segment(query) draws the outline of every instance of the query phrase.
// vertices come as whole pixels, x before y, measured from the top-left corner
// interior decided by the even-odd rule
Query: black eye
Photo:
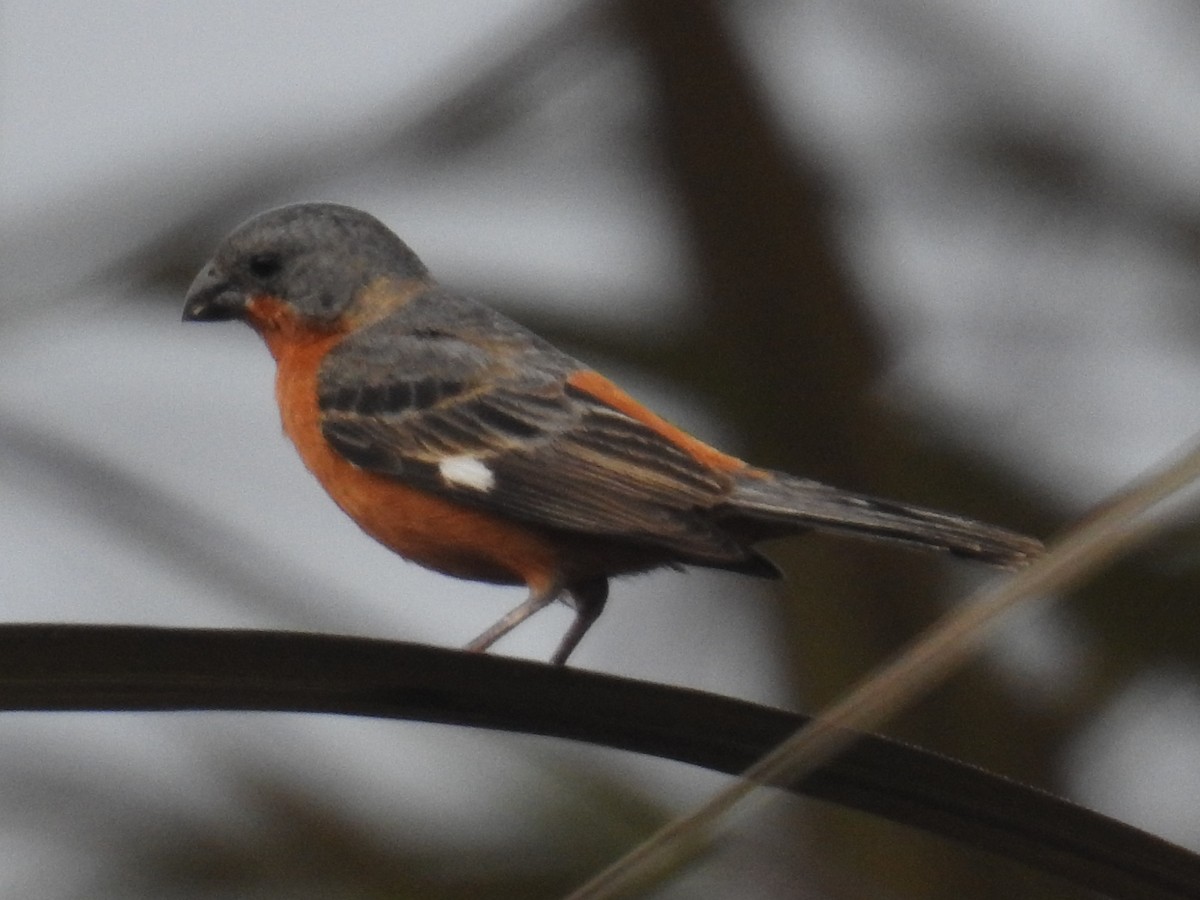
[[[262,279],[269,278],[279,273],[282,268],[282,260],[277,254],[259,254],[251,257],[248,263],[248,269],[254,277]]]

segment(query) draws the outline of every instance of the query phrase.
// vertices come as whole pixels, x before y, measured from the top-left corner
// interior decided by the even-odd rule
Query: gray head
[[[206,321],[244,318],[250,299],[267,296],[290,305],[297,315],[318,322],[332,322],[349,307],[359,289],[381,277],[403,279],[427,277],[427,270],[415,254],[379,220],[354,208],[332,204],[310,203],[283,207],[260,214],[238,227],[223,241],[187,291],[183,316],[184,320]]]

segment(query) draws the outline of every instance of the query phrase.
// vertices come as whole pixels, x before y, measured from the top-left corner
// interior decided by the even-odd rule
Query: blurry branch
[[[314,127],[309,134],[283,134],[270,144],[230,145],[229,153],[213,158],[209,169],[198,168],[191,156],[149,162],[134,171],[106,179],[98,188],[22,221],[20,231],[8,236],[6,283],[36,286],[0,296],[0,314],[18,314],[39,308],[33,295],[46,292],[89,295],[101,283],[178,292],[221,235],[254,211],[311,194],[315,186],[380,170],[426,172],[479,148],[520,123],[551,94],[610,61],[612,53],[588,52],[606,37],[601,27],[606,0],[578,0],[516,17],[507,30],[489,35],[485,46],[472,47],[421,84],[408,83],[358,122],[333,130]],[[88,272],[48,263],[75,254],[80,245],[105,262]]]
[[[87,447],[75,445],[60,435],[53,435],[0,410],[0,464],[22,468],[22,482],[70,496],[69,507],[74,513],[92,516],[109,535],[118,534],[158,556],[174,570],[265,610],[270,618],[304,627],[329,627],[331,619],[315,612],[327,608],[332,588],[314,571],[298,571],[294,560],[270,565],[274,550],[226,523],[203,515],[195,507],[158,488],[141,475],[102,458]]]
[[[414,114],[412,97],[424,93],[406,86],[401,96],[369,114],[358,127],[339,129],[334,137],[309,135],[299,144],[276,144],[217,181],[215,173],[207,177],[204,196],[181,204],[190,212],[159,230],[154,238],[128,252],[97,276],[101,281],[135,281],[143,286],[177,288],[188,282],[217,239],[247,215],[296,196],[305,186],[383,166],[441,167],[449,157],[470,153],[517,125],[557,90],[604,62],[606,54],[589,58],[586,49],[604,35],[603,0],[578,0],[513,21],[508,41],[492,35],[486,48],[473,48],[426,85],[435,98]],[[137,201],[143,210],[163,204],[160,184]]]
[[[858,488],[862,481],[854,430],[860,402],[878,376],[883,358],[878,338],[834,240],[832,191],[824,175],[793,147],[767,99],[742,46],[732,35],[721,3],[668,0],[651,4],[633,1],[619,5],[629,39],[642,48],[655,105],[653,116],[666,185],[678,202],[693,260],[701,277],[694,318],[709,351],[696,355],[696,375],[744,421],[772,422],[778,459],[758,458],[757,462],[796,468],[815,477]],[[791,414],[778,416],[780,398],[787,398]]]
[[[1046,553],[998,585],[984,588],[948,614],[900,656],[871,675],[744,772],[743,777],[691,813],[672,822],[572,894],[571,900],[597,900],[626,895],[632,888],[654,880],[684,857],[690,848],[710,840],[714,829],[743,801],[763,786],[795,783],[846,750],[858,739],[857,731],[877,728],[930,691],[976,652],[994,624],[1008,611],[1076,585],[1155,529],[1147,517],[1157,506],[1177,497],[1200,478],[1200,448],[1195,448],[1180,460],[1147,477],[1107,502],[1054,543]]]
[[[1146,175],[1156,164],[1135,153],[1118,162],[1104,148],[1105,142],[1091,127],[1080,127],[1075,89],[1060,93],[1064,83],[1052,85],[1028,80],[1028,61],[1006,41],[996,41],[994,32],[922,1],[872,5],[870,23],[897,51],[932,68],[931,79],[954,88],[956,105],[973,108],[944,149],[946,160],[960,160],[971,170],[1002,186],[1007,198],[1023,190],[1026,203],[1053,207],[1055,219],[1070,213],[1094,227],[1105,221],[1141,236],[1151,234],[1165,246],[1178,247],[1180,260],[1200,259],[1200,216],[1194,203],[1180,203],[1178,193],[1146,182]],[[1159,24],[1166,32],[1187,33],[1192,41],[1200,31],[1196,5],[1179,5]],[[1195,305],[1184,300],[1179,307],[1184,314],[1194,312]],[[1142,130],[1146,124],[1139,122],[1125,127]]]
[[[537,862],[522,866],[497,865],[497,848],[463,834],[437,839],[420,827],[406,840],[353,813],[318,788],[251,768],[226,775],[255,824],[250,830],[228,822],[216,824],[188,815],[165,815],[160,803],[136,810],[136,824],[116,836],[109,854],[120,858],[109,890],[94,885],[86,896],[157,899],[187,897],[326,898],[448,900],[520,900],[561,897],[589,864],[601,864],[605,854],[663,820],[663,809],[593,771],[553,772],[544,783],[505,792],[507,812],[523,824],[504,833],[506,846],[520,848],[523,841],[540,842]],[[46,804],[37,787],[39,772],[33,771],[23,791],[33,804]],[[112,796],[96,797],[97,808],[111,808]],[[405,818],[401,799],[396,819]]]
[[[343,714],[426,721],[559,737],[676,760],[728,773],[740,772],[806,722],[803,716],[705,693],[497,657],[361,638],[277,632],[164,629],[128,626],[0,625],[0,710],[259,710]],[[839,759],[785,785],[789,789],[876,814],[1001,855],[1117,897],[1176,898],[1190,896],[1200,879],[1200,857],[1132,828],[1043,793],[940,756],[875,737],[863,737]]]
[[[947,508],[992,518],[991,496],[1006,493],[998,478],[972,479],[981,469],[938,467],[942,459],[914,438],[906,424],[880,403],[874,389],[885,369],[884,347],[838,236],[840,200],[832,174],[788,133],[763,87],[751,47],[739,39],[725,4],[685,0],[629,1],[620,5],[629,38],[642,49],[655,101],[653,115],[665,179],[675,193],[701,282],[693,317],[701,347],[690,367],[672,373],[718,401],[729,420],[754,441],[746,455],[757,462],[885,496],[931,503],[932,485],[954,485],[936,500]],[[792,541],[771,552],[786,571],[796,571],[794,602],[780,607],[782,643],[791,654],[797,688],[807,703],[827,703],[860,677],[865,667],[895,654],[906,636],[917,633],[941,614],[942,577],[934,562],[914,556],[886,560],[875,547],[812,552],[813,542]],[[895,726],[906,737],[1041,784],[1053,783],[1064,729],[978,668],[953,682]],[[902,833],[886,847],[863,840],[827,817],[821,839],[868,881],[888,886],[900,883],[911,870],[927,867],[927,898],[978,896],[985,880],[974,862],[960,855],[922,856],[921,845]],[[1021,527],[1027,510],[1003,522]]]
[[[539,10],[537,19],[524,22],[517,39],[491,58],[481,62],[474,53],[470,60],[470,74],[423,113],[408,120],[391,135],[387,145],[393,151],[403,152],[416,146],[432,159],[445,155],[474,152],[508,130],[517,127],[539,107],[579,76],[579,67],[571,64],[570,54],[583,54],[608,32],[610,0],[573,0]]]

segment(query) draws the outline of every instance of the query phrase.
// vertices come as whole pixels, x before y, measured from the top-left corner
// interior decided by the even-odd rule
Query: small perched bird
[[[576,615],[551,660],[562,665],[603,609],[611,576],[691,564],[773,578],[779,571],[753,547],[765,539],[816,529],[910,543],[1003,566],[1017,565],[1041,551],[1037,540],[968,519],[850,493],[814,481],[756,467],[716,450],[660,418],[598,373],[482,303],[440,287],[413,251],[377,219],[359,210],[334,204],[299,204],[268,211],[239,226],[223,241],[186,293],[184,321],[244,320],[261,335],[277,363],[276,394],[284,431],[332,499],[370,536],[407,559],[458,578],[528,586],[529,597],[467,646],[480,652],[556,598],[570,599]]]

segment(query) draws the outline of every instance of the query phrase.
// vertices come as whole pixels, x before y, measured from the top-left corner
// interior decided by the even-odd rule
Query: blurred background
[[[1044,537],[1189,441],[1197,428],[1200,202],[1200,8],[1171,0],[686,2],[200,2],[5,0],[0,6],[0,606],[4,619],[314,630],[460,645],[521,599],[521,591],[459,583],[406,564],[363,536],[321,493],[279,431],[269,355],[248,328],[180,324],[182,291],[218,240],[247,216],[283,202],[324,199],[363,207],[391,224],[445,283],[483,298],[585,358],[680,424],[753,461],[878,494],[973,515]],[[0,894],[31,897],[554,897],[725,781],[703,772],[566,743],[420,724],[249,714],[54,714],[0,716]],[[1200,851],[1200,561],[1195,520],[1182,517],[1166,534],[1053,608],[1019,615],[978,661],[887,733],[1054,791]],[[770,549],[789,577],[781,586],[697,570],[622,581],[573,664],[814,712],[992,574],[976,566],[880,546],[812,537]],[[1064,886],[957,846],[819,803],[786,798],[739,820],[732,836],[659,890],[662,897],[1065,897]],[[546,659],[570,615],[558,608],[519,629],[497,652]]]

